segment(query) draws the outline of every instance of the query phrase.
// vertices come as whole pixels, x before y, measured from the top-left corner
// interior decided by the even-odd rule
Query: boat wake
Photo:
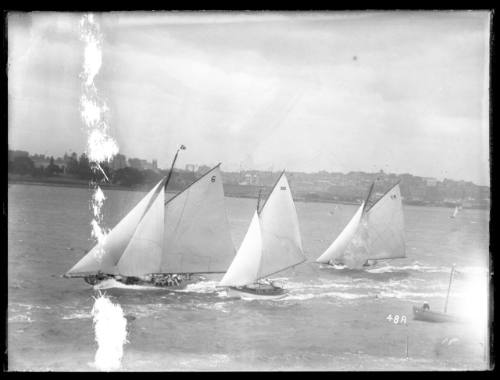
[[[35,321],[28,315],[15,315],[17,316],[10,317],[8,320],[8,322],[22,322],[31,323]]]
[[[325,292],[323,293],[296,293],[298,294],[291,293],[287,294],[284,298],[278,299],[278,301],[301,301],[313,299],[329,298],[333,298],[347,300],[353,300],[365,298],[375,298],[376,294],[358,294],[343,292]]]
[[[172,291],[179,293],[218,293],[220,289],[217,289],[218,282],[216,281],[200,281],[198,282],[189,284],[183,289],[173,289]]]
[[[68,315],[62,316],[63,321],[64,320],[79,319],[91,319],[92,317],[93,316],[89,313],[73,313]]]
[[[389,273],[405,271],[411,271],[423,273],[449,273],[449,266],[433,266],[423,265],[416,261],[411,265],[401,266],[397,266],[389,265],[379,266],[375,268],[368,269],[364,270],[369,273],[379,274],[380,273]],[[471,266],[467,267],[460,267],[458,270],[463,273],[470,274],[483,274],[488,272],[487,268]]]
[[[332,281],[325,280],[318,282],[314,281],[304,282],[287,282],[285,288],[289,292],[279,301],[288,301],[292,300],[299,301],[328,298],[348,301],[360,299],[385,299],[394,298],[412,301],[419,301],[423,299],[445,298],[447,285],[439,281],[427,281],[419,279],[390,280],[386,282],[375,281],[369,278],[363,278],[354,280]],[[460,297],[462,292],[455,292],[455,296]]]
[[[146,285],[128,285],[114,279],[106,279],[92,287],[96,290],[101,290],[114,288],[118,288],[134,290],[165,290],[166,288],[159,287],[151,285],[152,286]]]

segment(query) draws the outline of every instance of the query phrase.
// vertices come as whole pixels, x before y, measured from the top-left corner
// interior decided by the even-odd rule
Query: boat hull
[[[415,320],[438,323],[453,322],[460,322],[459,318],[455,316],[443,313],[427,310],[425,310],[421,307],[413,306],[413,315]]]
[[[144,286],[151,287],[165,288],[173,290],[180,289],[184,289],[187,285],[198,282],[204,279],[203,277],[199,276],[187,276],[180,277],[175,281],[159,281],[153,278],[149,279],[143,279],[131,277],[124,277],[118,276],[107,275],[103,276],[90,276],[84,277],[85,282],[97,288],[108,280],[114,280],[121,284],[126,285]]]
[[[339,270],[347,269],[351,269],[344,263],[340,261],[335,261],[337,262],[331,262],[321,265],[325,265],[326,266],[322,268],[331,268]],[[375,266],[378,264],[378,260],[376,260],[368,259],[362,266],[362,268],[366,268]]]
[[[268,288],[258,287],[252,287],[245,286],[241,287],[231,287],[227,288],[227,295],[230,297],[236,297],[248,300],[264,300],[279,299],[285,297],[288,293],[282,288],[273,286]]]

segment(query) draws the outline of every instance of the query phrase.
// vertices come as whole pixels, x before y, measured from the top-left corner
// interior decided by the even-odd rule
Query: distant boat
[[[453,213],[450,217],[451,218],[455,218],[457,215],[459,210],[458,206],[456,206]]]
[[[307,261],[303,252],[297,214],[287,179],[283,172],[269,195],[263,207],[259,210],[259,202],[243,241],[230,266],[218,286],[227,287],[227,295],[255,299],[265,299],[281,297],[285,295],[285,290],[274,282],[265,278]]]
[[[460,319],[457,317],[449,314],[438,312],[432,311],[423,307],[413,306],[414,319],[429,322],[441,323],[446,322],[460,322]]]
[[[109,233],[102,244],[98,244],[66,273],[64,277],[82,277],[92,285],[111,277],[126,284],[151,284],[159,286],[181,287],[189,282],[200,280],[202,274],[215,273],[225,273],[235,252],[224,205],[224,194],[219,164],[210,170],[184,190],[165,201],[165,189],[168,182],[168,177],[161,180]]]
[[[373,265],[379,260],[406,258],[406,253],[404,231],[404,224],[402,204],[399,183],[390,188],[382,197],[368,208],[367,203],[374,188],[374,182],[370,188],[367,198],[362,203],[352,218],[340,234],[315,262],[333,265],[344,265],[350,268],[359,268],[363,266]]]
[[[447,322],[460,322],[461,320],[458,316],[447,314],[447,308],[450,292],[455,266],[454,264],[451,270],[449,284],[443,313],[435,311],[431,311],[428,303],[424,303],[422,307],[413,306],[413,311],[414,319],[429,322],[434,322],[438,323]]]

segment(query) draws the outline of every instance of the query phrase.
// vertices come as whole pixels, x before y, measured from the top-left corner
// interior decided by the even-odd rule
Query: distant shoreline
[[[21,184],[43,186],[69,187],[78,188],[91,188],[90,182],[64,181],[39,181],[35,179],[14,179],[8,178],[8,184]],[[137,187],[133,187],[117,185],[112,185],[103,183],[105,184],[99,184],[100,187],[104,189],[109,189],[131,191],[148,191],[149,187],[142,185]]]
[[[91,189],[90,182],[76,182],[79,180],[65,181],[39,181],[35,179],[26,179],[28,178],[18,179],[8,178],[8,184],[18,184],[44,186],[83,188]],[[102,189],[107,189],[127,191],[146,192],[151,189],[151,186],[145,185],[131,187],[125,186],[105,184],[98,184]],[[294,201],[308,203],[325,203],[334,204],[359,205],[360,203],[346,201],[327,199],[306,199],[303,197],[294,197]],[[244,193],[236,193],[228,192],[225,188],[225,197],[236,198],[256,199],[259,197],[254,194]],[[422,207],[431,207],[452,208],[444,205],[426,204],[418,204],[408,203],[403,201],[403,205]],[[173,189],[166,192],[169,193],[175,194],[183,189]],[[464,207],[464,209],[480,209],[487,210],[487,208],[471,207]]]

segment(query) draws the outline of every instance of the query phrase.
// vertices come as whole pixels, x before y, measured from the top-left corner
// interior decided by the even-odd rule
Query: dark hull
[[[443,313],[427,310],[425,310],[421,307],[413,306],[413,311],[414,319],[422,321],[438,323],[451,322],[460,322],[459,318],[455,316]]]
[[[256,284],[249,286],[233,287],[229,287],[228,295],[248,299],[272,299],[284,297],[286,293],[285,289],[275,286],[267,284]]]
[[[278,295],[285,294],[285,290],[282,288],[277,287],[267,288],[252,288],[244,286],[242,287],[232,287],[232,289],[242,292],[247,293],[264,296],[274,296]]]

